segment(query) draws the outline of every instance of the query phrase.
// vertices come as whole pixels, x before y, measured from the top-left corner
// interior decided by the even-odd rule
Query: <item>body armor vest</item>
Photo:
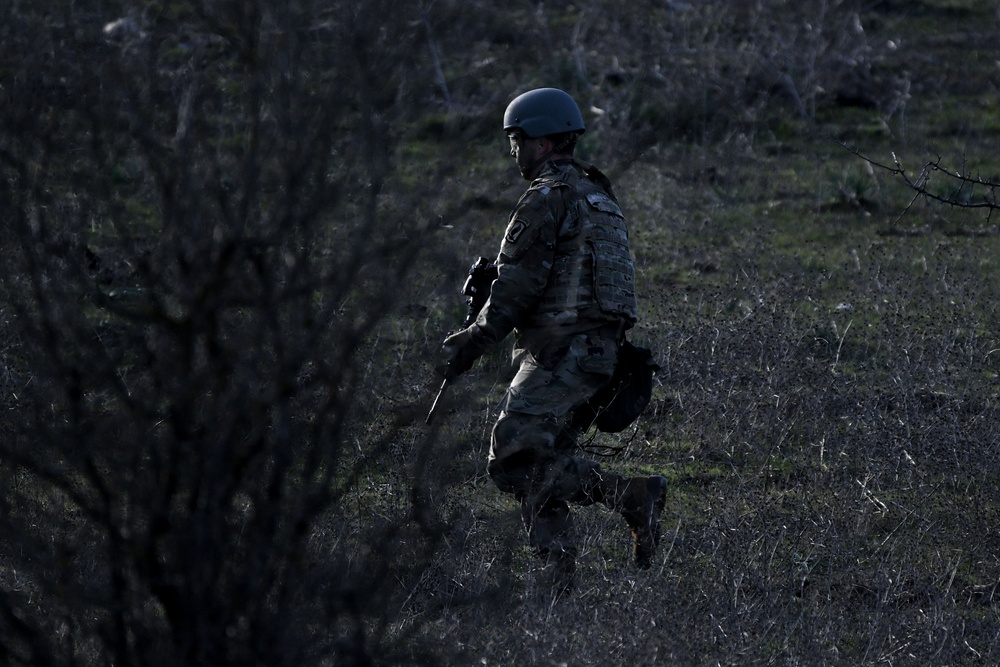
[[[574,323],[582,317],[609,320],[625,319],[631,324],[637,320],[637,308],[634,287],[634,267],[629,249],[627,224],[619,206],[608,188],[602,186],[598,179],[606,181],[601,173],[579,162],[575,162],[573,167],[564,168],[560,185],[567,184],[576,194],[575,204],[569,200],[567,214],[558,231],[555,259],[549,281],[532,323],[539,326]],[[586,175],[580,175],[576,167],[584,169]]]

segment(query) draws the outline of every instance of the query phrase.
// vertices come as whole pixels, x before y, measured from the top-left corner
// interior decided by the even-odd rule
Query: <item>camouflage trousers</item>
[[[565,558],[571,563],[577,552],[569,504],[588,505],[602,500],[600,490],[606,475],[598,464],[574,454],[577,439],[581,433],[572,427],[574,409],[581,406],[608,381],[613,371],[617,355],[616,331],[583,333],[572,337],[567,344],[555,344],[537,356],[525,350],[517,350],[519,369],[506,394],[502,412],[493,429],[488,472],[499,489],[513,494],[520,504],[522,517],[533,553],[546,560]]]

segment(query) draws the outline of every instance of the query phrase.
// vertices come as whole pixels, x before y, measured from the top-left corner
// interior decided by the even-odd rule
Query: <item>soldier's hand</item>
[[[473,324],[473,326],[448,336],[443,343],[442,349],[446,358],[446,365],[440,370],[447,380],[453,379],[471,368],[473,364],[483,353],[486,347],[481,335]]]

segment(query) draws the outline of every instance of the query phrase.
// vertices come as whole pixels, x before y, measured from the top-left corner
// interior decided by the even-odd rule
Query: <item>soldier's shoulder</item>
[[[518,208],[525,207],[538,210],[551,207],[556,199],[566,191],[565,184],[558,181],[551,180],[544,178],[538,178],[533,181],[521,198]]]
[[[589,189],[597,188],[604,191],[613,198],[615,198],[611,181],[602,171],[593,165],[576,159],[575,163],[578,170],[586,177],[582,180],[589,185]]]
[[[580,172],[576,164],[576,160],[566,159],[562,159],[557,161],[551,161],[547,163],[537,177],[533,181],[532,185],[541,184],[546,184],[551,188],[555,188],[571,186],[580,176]]]

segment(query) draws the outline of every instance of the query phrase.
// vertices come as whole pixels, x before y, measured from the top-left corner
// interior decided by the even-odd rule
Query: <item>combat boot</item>
[[[622,514],[632,533],[634,558],[639,568],[646,569],[651,566],[659,540],[659,518],[664,506],[666,491],[666,478],[662,476],[657,476],[630,478],[620,491],[615,508]]]

